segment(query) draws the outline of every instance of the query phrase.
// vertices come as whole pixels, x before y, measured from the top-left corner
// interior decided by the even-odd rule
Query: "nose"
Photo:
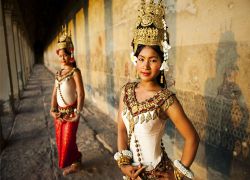
[[[146,69],[150,69],[150,62],[147,60],[146,59],[143,63],[143,67]]]
[[[66,56],[62,56],[62,60],[66,61],[64,60],[66,60]]]

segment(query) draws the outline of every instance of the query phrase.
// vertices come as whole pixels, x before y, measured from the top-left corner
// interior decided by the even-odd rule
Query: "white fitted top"
[[[55,82],[56,83],[57,91],[57,102],[60,107],[65,107],[69,105],[71,105],[76,102],[77,98],[76,85],[74,79],[73,80],[74,72],[78,69],[74,68],[70,72],[63,76],[60,76],[58,71]]]
[[[141,156],[141,163],[148,166],[149,170],[155,168],[161,160],[162,154],[161,144],[161,140],[163,136],[166,124],[166,115],[164,119],[164,113],[161,112],[165,111],[173,102],[173,93],[166,89],[164,89],[155,94],[153,97],[142,102],[137,102],[135,95],[135,87],[138,83],[129,83],[125,85],[124,92],[124,108],[122,112],[122,118],[127,130],[127,134],[129,135],[130,129],[130,120],[134,121],[134,131],[132,134],[130,142],[130,150],[132,151],[134,164],[139,164],[136,148],[135,137],[138,141],[140,154]]]

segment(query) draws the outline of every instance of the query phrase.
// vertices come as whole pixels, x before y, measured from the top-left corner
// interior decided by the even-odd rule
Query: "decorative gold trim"
[[[60,73],[60,71],[57,72],[55,77],[58,82],[60,82],[64,80],[65,78],[70,77],[72,76],[77,69],[78,68],[73,68],[73,69],[64,75],[61,76]]]
[[[124,103],[133,117],[137,116],[140,114],[142,114],[140,118],[140,123],[144,122],[147,118],[143,117],[144,116],[142,113],[155,110],[163,105],[163,110],[165,111],[169,106],[173,104],[174,100],[173,98],[174,94],[172,92],[165,88],[159,91],[152,97],[140,103],[136,100],[135,92],[135,88],[137,84],[136,82],[132,82],[125,85],[125,91],[124,100],[123,98]],[[152,119],[155,119],[156,115],[153,115],[153,118],[152,117],[152,116],[150,113],[151,119]]]

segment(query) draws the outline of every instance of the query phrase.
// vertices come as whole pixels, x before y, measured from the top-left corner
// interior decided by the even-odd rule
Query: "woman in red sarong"
[[[61,64],[61,68],[56,74],[55,79],[55,83],[52,95],[50,115],[54,118],[55,127],[56,141],[58,153],[58,164],[60,168],[64,168],[63,175],[67,175],[75,172],[79,170],[81,161],[81,154],[78,150],[76,142],[76,134],[79,122],[80,116],[80,111],[82,110],[84,99],[84,89],[80,70],[76,68],[76,64],[75,60],[73,56],[73,45],[70,37],[67,33],[65,28],[58,42],[58,47],[56,52],[59,58]]]

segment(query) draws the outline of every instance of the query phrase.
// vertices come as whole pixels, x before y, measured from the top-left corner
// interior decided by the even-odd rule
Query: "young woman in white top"
[[[80,116],[80,112],[82,109],[84,101],[84,89],[80,70],[76,68],[76,64],[75,60],[73,56],[73,45],[70,37],[64,32],[60,38],[58,44],[57,53],[61,65],[61,69],[56,73],[54,89],[52,94],[50,115],[54,118],[55,128],[56,141],[58,152],[58,164],[60,168],[64,168],[63,175],[76,172],[79,169],[81,160],[81,154],[78,150],[76,142],[76,134],[79,122]]]
[[[118,116],[118,148],[119,152],[115,154],[115,158],[124,175],[124,179],[140,179],[151,180],[160,179],[168,180],[181,179],[185,176],[192,178],[193,174],[189,169],[195,157],[199,142],[199,138],[195,129],[185,114],[181,105],[174,94],[166,88],[164,86],[160,81],[161,75],[160,70],[163,60],[163,53],[159,46],[138,45],[137,51],[134,53],[137,58],[136,68],[141,81],[137,82],[127,83],[124,87],[121,93]],[[173,163],[168,157],[165,151],[164,146],[161,140],[165,131],[166,122],[167,118],[171,120],[185,140],[182,156],[180,160]]]

